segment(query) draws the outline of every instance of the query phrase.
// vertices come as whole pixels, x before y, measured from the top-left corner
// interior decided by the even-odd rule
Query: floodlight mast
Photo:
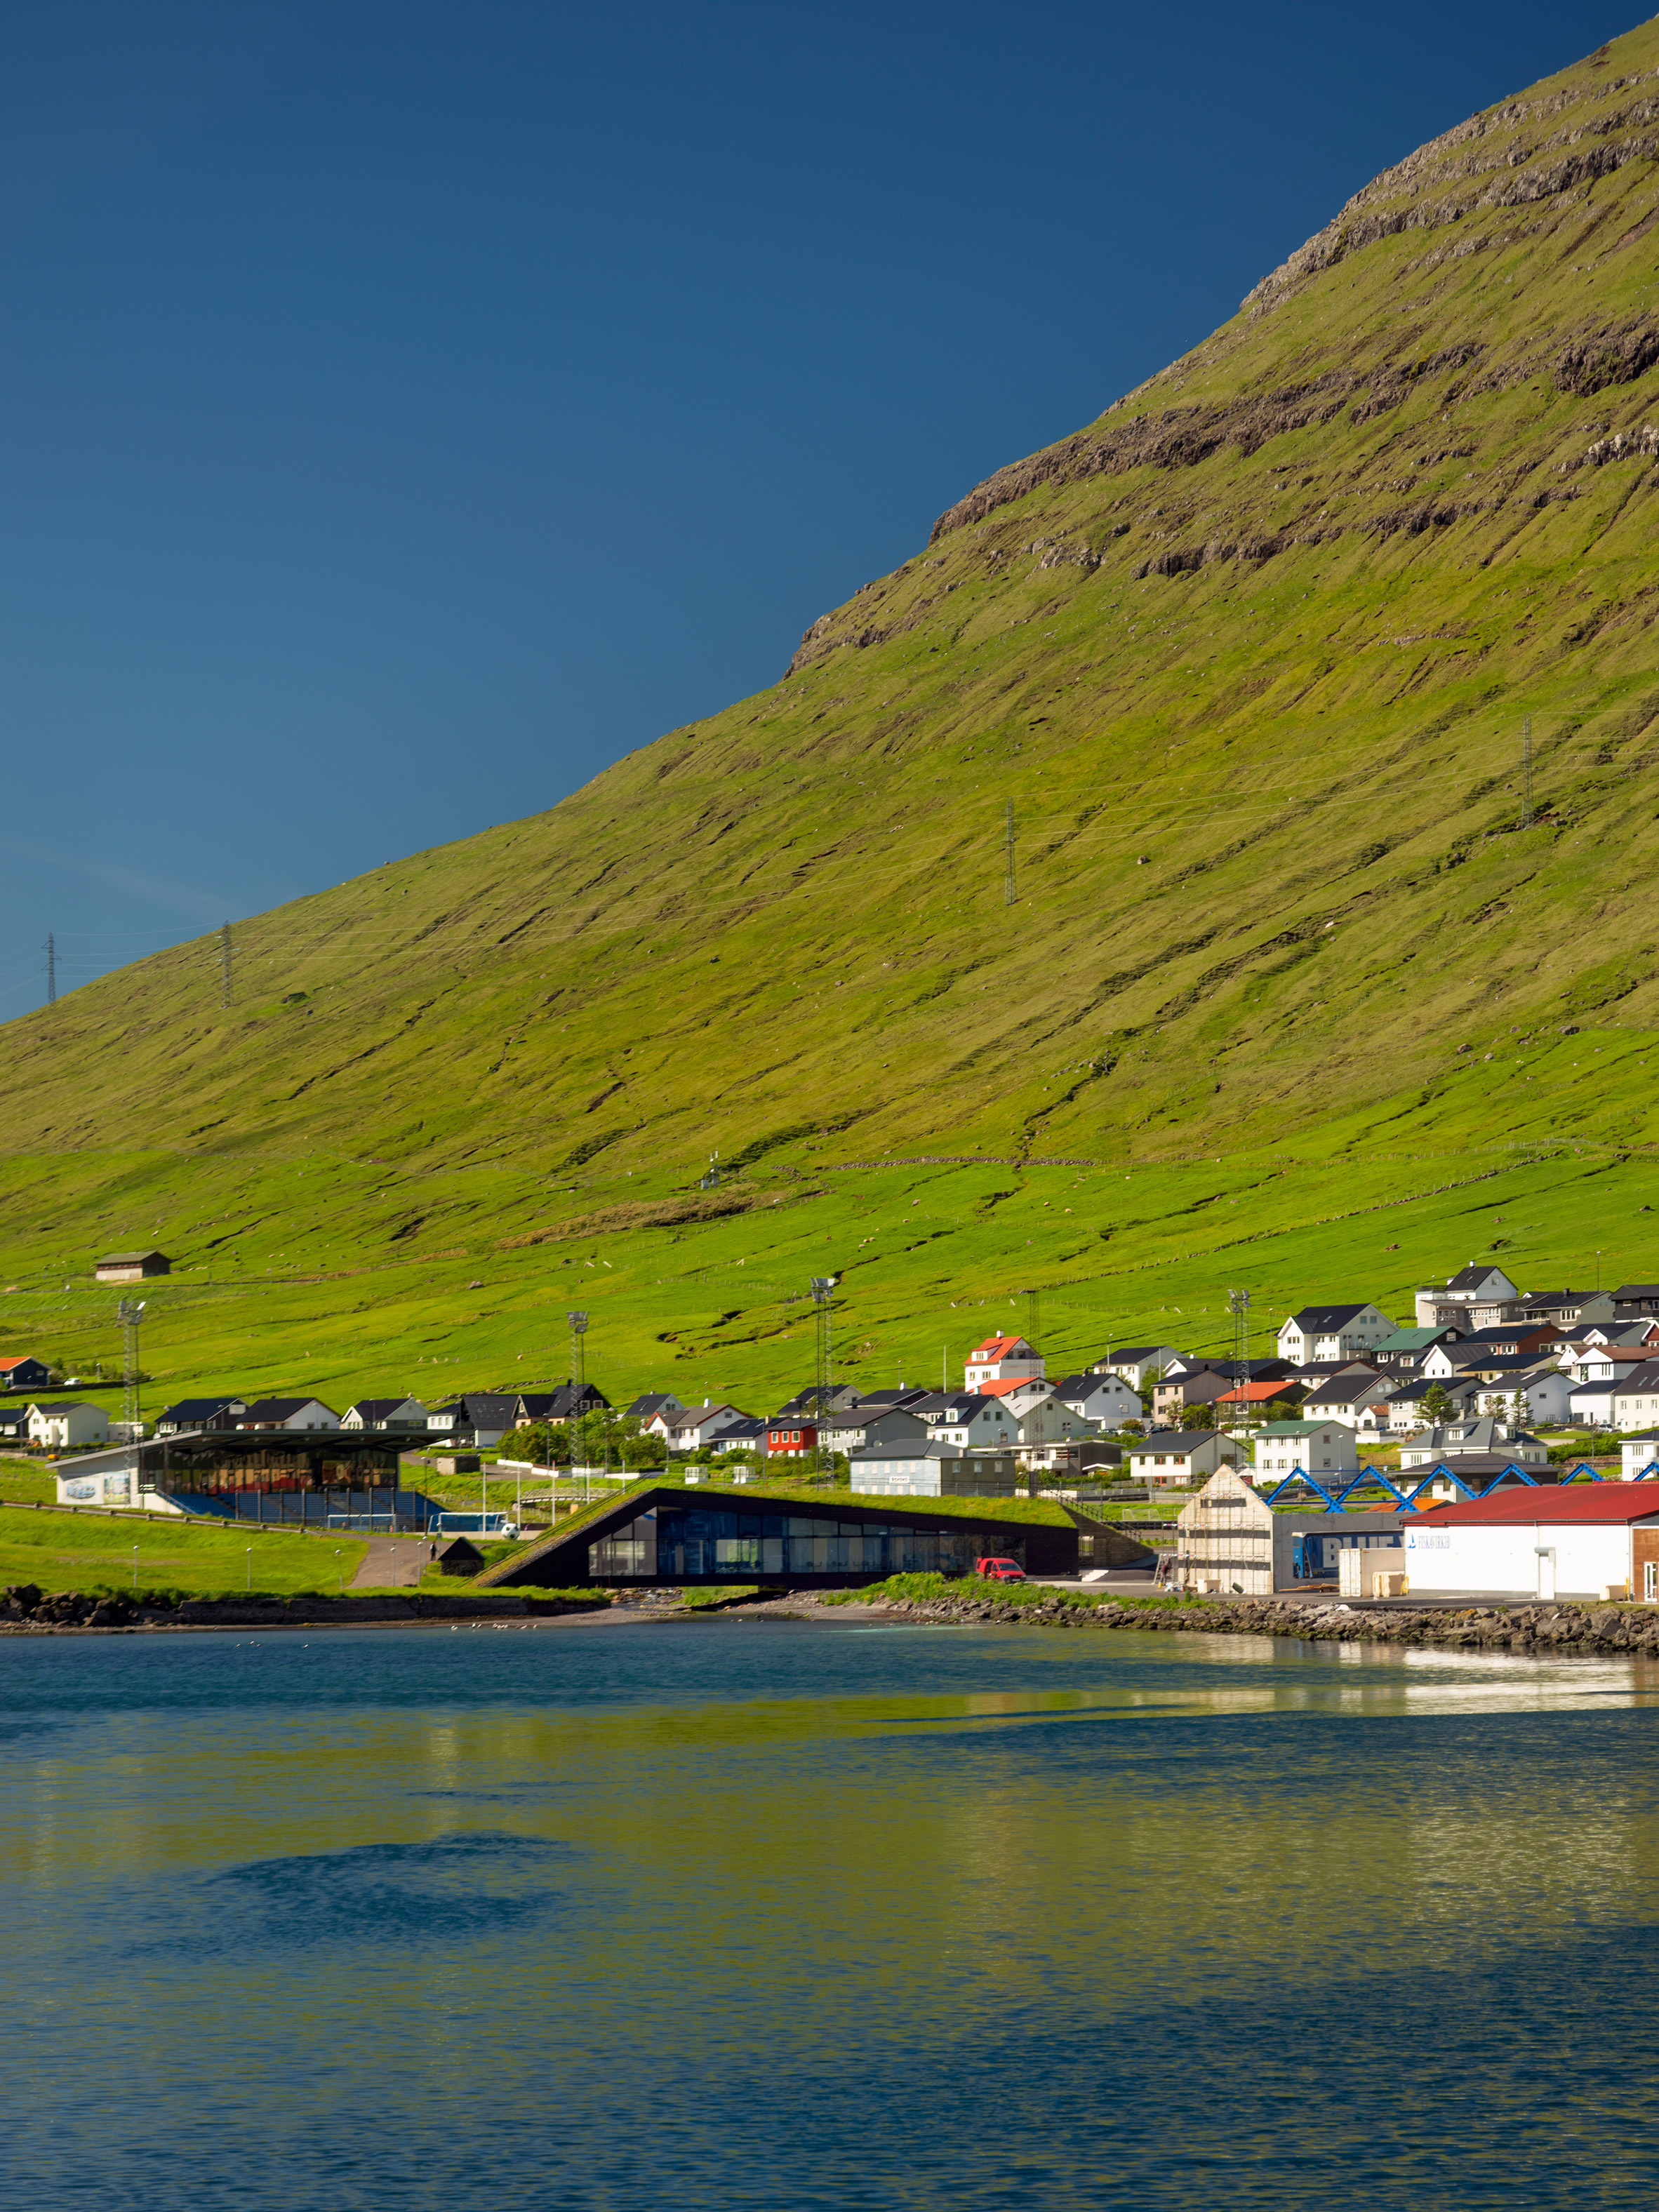
[[[578,1399],[585,1386],[585,1337],[590,1322],[587,1311],[574,1310],[568,1312],[567,1317],[570,1333],[570,1382]]]
[[[811,1278],[811,1291],[815,1307],[816,1333],[816,1462],[819,1474],[824,1473],[831,1462],[824,1443],[824,1429],[831,1410],[830,1402],[833,1393],[833,1356],[832,1336],[833,1291],[840,1278],[833,1276]]]
[[[1227,1293],[1228,1307],[1233,1321],[1233,1362],[1237,1402],[1236,1417],[1239,1422],[1244,1423],[1248,1407],[1248,1401],[1245,1395],[1249,1380],[1249,1318],[1251,1297],[1248,1290],[1230,1290]]]
[[[124,1423],[136,1425],[140,1420],[139,1347],[139,1324],[148,1301],[132,1302],[123,1298],[118,1302],[117,1316],[124,1332]]]

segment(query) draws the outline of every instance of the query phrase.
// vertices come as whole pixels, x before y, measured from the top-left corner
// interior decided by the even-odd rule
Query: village
[[[1168,1342],[1122,1345],[1058,1377],[1028,1335],[996,1332],[967,1352],[960,1389],[896,1385],[861,1390],[825,1371],[769,1414],[656,1391],[617,1404],[580,1373],[586,1316],[572,1316],[573,1377],[549,1389],[466,1392],[432,1407],[410,1395],[364,1398],[338,1410],[313,1395],[183,1397],[148,1419],[118,1419],[32,1353],[0,1358],[0,1441],[48,1463],[61,1507],[353,1531],[421,1531],[462,1540],[529,1537],[606,1489],[652,1479],[719,1492],[830,1489],[890,1507],[905,1500],[1054,1500],[1076,1522],[1079,1572],[1150,1574],[1155,1587],[1220,1595],[1330,1588],[1370,1601],[1434,1589],[1490,1591],[1492,1576],[1450,1540],[1451,1514],[1520,1526],[1510,1492],[1550,1489],[1552,1510],[1590,1516],[1615,1542],[1604,1485],[1659,1475],[1659,1284],[1626,1283],[1610,1291],[1522,1291],[1500,1267],[1475,1262],[1415,1291],[1411,1321],[1398,1324],[1374,1301],[1301,1306],[1282,1321],[1272,1357],[1194,1352]],[[1560,1583],[1553,1547],[1540,1546],[1520,1584],[1506,1556],[1504,1587],[1655,1595],[1659,1550],[1592,1580]],[[97,1265],[100,1279],[139,1279],[167,1266],[160,1253],[113,1255]],[[456,1564],[482,1565],[482,1554],[463,1540]]]

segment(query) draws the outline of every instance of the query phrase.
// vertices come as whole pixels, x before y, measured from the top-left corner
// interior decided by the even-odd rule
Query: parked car
[[[981,1578],[1007,1582],[1021,1581],[1026,1578],[1023,1569],[1012,1559],[987,1557],[976,1559],[974,1571]]]

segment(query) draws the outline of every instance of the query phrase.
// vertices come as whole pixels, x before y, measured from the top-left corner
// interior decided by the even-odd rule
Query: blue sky
[[[1065,4],[558,5],[62,0],[9,16],[0,46],[0,1018],[40,1002],[46,932],[58,940],[60,990],[161,945],[556,801],[624,751],[777,678],[807,623],[916,549],[939,512],[990,469],[1064,434],[1204,334],[1369,176],[1430,136],[1626,28],[1623,17],[1524,0],[1389,9]]]

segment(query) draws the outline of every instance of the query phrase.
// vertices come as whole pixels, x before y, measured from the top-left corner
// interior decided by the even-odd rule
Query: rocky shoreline
[[[411,1592],[407,1595],[203,1596],[163,1602],[141,1593],[136,1601],[120,1594],[44,1593],[35,1585],[17,1585],[0,1591],[0,1634],[146,1632],[226,1628],[308,1628],[556,1616],[607,1610],[607,1600],[528,1593]]]
[[[1445,1649],[1659,1656],[1659,1608],[1636,1605],[1556,1603],[1370,1608],[1335,1601],[1322,1605],[1267,1598],[1164,1603],[1082,1601],[1059,1594],[1042,1602],[883,1599],[860,1608],[860,1612],[952,1625],[980,1623],[1184,1634],[1230,1634]],[[778,1601],[765,1609],[795,1613],[823,1610],[821,1598]]]
[[[1319,1604],[1267,1598],[1153,1602],[1082,1600],[1058,1592],[1045,1600],[836,1598],[839,1594],[811,1593],[745,1596],[734,1601],[746,1614],[793,1618],[881,1617],[949,1626],[982,1624],[1198,1635],[1220,1634],[1462,1650],[1659,1656],[1659,1607],[1572,1602],[1449,1606]],[[46,1592],[21,1584],[0,1591],[0,1636],[363,1626],[556,1617],[609,1612],[661,1620],[718,1617],[726,1606],[684,1607],[671,1592],[627,1593],[615,1607],[607,1596],[513,1592],[414,1592],[408,1595],[181,1597],[171,1602],[144,1595]]]

